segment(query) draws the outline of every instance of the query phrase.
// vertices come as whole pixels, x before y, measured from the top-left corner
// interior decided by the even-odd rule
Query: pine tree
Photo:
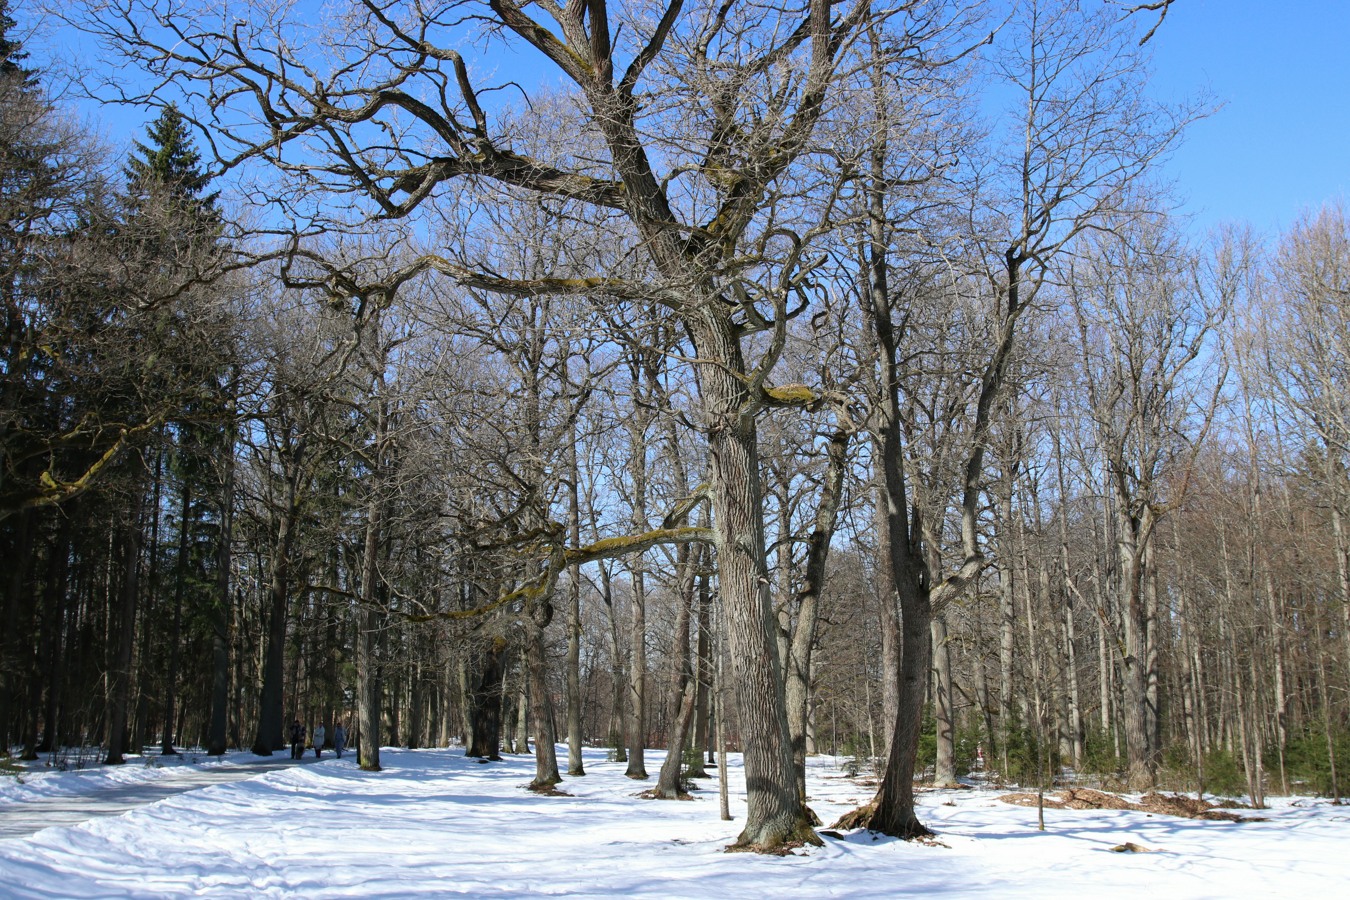
[[[145,128],[150,143],[133,142],[134,150],[124,169],[128,187],[128,205],[135,212],[143,212],[153,197],[162,197],[175,217],[187,220],[177,222],[194,240],[205,235],[213,241],[219,232],[220,216],[216,204],[219,192],[205,193],[212,176],[202,169],[201,156],[196,148],[186,121],[176,105],[170,104],[162,110],[160,116]]]
[[[204,283],[165,308],[157,318],[156,336],[165,342],[165,357],[178,360],[174,375],[181,381],[182,405],[166,433],[170,476],[176,481],[178,533],[172,567],[172,590],[161,622],[163,658],[152,663],[163,681],[162,754],[173,755],[181,683],[185,680],[180,669],[188,622],[222,631],[225,598],[214,589],[223,575],[212,570],[229,544],[227,484],[222,480],[234,442],[228,409],[230,360],[223,331],[211,337],[211,311],[220,312],[209,300],[212,265],[221,252],[221,216],[216,204],[218,193],[206,191],[212,176],[204,171],[186,119],[172,103],[146,128],[147,142],[136,142],[124,169],[127,185],[127,230],[148,264],[161,266],[170,286],[184,279]],[[223,749],[224,733],[212,736],[211,746]]]
[[[9,33],[17,24],[9,13],[9,0],[0,0],[0,78],[16,78],[25,86],[31,86],[36,83],[37,73],[33,70],[25,68],[20,64],[29,56],[22,48],[22,42],[10,39]]]

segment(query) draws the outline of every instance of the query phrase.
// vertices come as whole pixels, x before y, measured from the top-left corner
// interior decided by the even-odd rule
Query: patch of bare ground
[[[1130,801],[1118,795],[1091,789],[1071,789],[1044,796],[1044,808],[1085,810],[1096,809],[1129,810],[1180,817],[1219,821],[1241,822],[1266,821],[1256,817],[1246,817],[1222,810],[1218,804],[1183,795],[1149,792],[1137,802]],[[999,799],[1008,804],[1035,808],[1039,802],[1036,792],[1003,794]]]
[[[565,797],[575,796],[559,789],[552,785],[528,785],[527,789],[536,794],[542,796]]]
[[[777,844],[770,848],[762,848],[755,845],[748,846],[735,844],[728,845],[724,848],[724,852],[733,853],[751,852],[769,856],[781,856],[796,855],[795,851],[806,846],[806,841],[792,840]]]
[[[656,800],[671,799],[685,801],[691,801],[695,799],[690,793],[682,790],[674,797],[670,797],[657,791],[656,789],[648,789],[637,794],[636,796],[641,799]]]

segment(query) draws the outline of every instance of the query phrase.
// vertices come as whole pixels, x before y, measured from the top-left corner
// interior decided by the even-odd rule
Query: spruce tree
[[[161,310],[154,337],[165,342],[165,357],[179,361],[174,369],[182,404],[166,435],[170,474],[176,482],[178,532],[169,609],[164,610],[167,630],[159,644],[164,655],[153,663],[163,679],[162,754],[174,754],[184,620],[200,624],[205,620],[215,630],[221,629],[224,598],[212,588],[219,583],[219,573],[212,572],[229,540],[222,473],[232,452],[232,430],[228,423],[228,353],[214,354],[230,342],[212,338],[210,320],[220,307],[209,299],[212,289],[203,284]],[[220,215],[216,205],[218,193],[207,191],[211,175],[204,171],[187,122],[172,103],[146,129],[147,141],[136,141],[123,171],[127,180],[127,231],[148,266],[158,268],[170,288],[179,283],[209,282],[213,264],[220,252]],[[213,734],[213,747],[225,737]]]
[[[152,197],[162,197],[179,216],[185,214],[186,221],[179,222],[194,236],[209,234],[214,237],[219,225],[219,214],[216,204],[219,192],[205,193],[212,176],[202,169],[201,156],[196,148],[186,121],[175,104],[170,104],[163,109],[159,117],[145,128],[149,143],[133,141],[134,149],[125,166],[130,208],[142,211]]]
[[[22,48],[22,42],[14,40],[10,36],[10,32],[17,24],[10,14],[9,0],[0,0],[0,78],[16,78],[25,86],[32,86],[38,77],[36,72],[20,65],[29,56]]]

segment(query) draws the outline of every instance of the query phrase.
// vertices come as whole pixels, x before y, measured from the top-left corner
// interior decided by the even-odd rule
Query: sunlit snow
[[[0,825],[27,822],[34,833],[0,839],[0,897],[255,897],[360,898],[461,896],[492,898],[544,896],[690,898],[917,896],[964,897],[1322,897],[1339,895],[1350,882],[1350,809],[1308,799],[1275,801],[1264,822],[1225,823],[1121,811],[1046,810],[1046,832],[1037,831],[1037,810],[1003,803],[993,788],[922,793],[922,819],[937,831],[940,845],[911,844],[858,832],[782,858],[723,852],[744,823],[740,757],[730,756],[733,822],[720,821],[715,779],[703,780],[693,802],[651,801],[636,796],[651,784],[632,781],[600,751],[587,752],[587,776],[563,781],[566,797],[539,796],[524,790],[535,765],[529,756],[482,764],[457,749],[408,751],[384,748],[382,773],[362,773],[352,758],[262,763],[257,775],[251,755],[173,767],[142,763],[72,772],[44,772],[0,778]],[[845,775],[835,758],[810,760],[809,803],[827,824],[870,796],[875,788]],[[97,817],[74,825],[54,824],[57,807],[69,810],[74,799]],[[150,802],[116,816],[109,790],[125,801],[137,792]],[[1111,853],[1127,841],[1153,852]],[[243,780],[198,786],[193,780],[235,778]],[[654,777],[661,753],[646,757]]]

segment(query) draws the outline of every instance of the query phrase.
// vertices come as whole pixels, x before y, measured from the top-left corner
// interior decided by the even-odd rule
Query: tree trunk
[[[1149,790],[1157,785],[1150,733],[1148,664],[1150,657],[1147,604],[1144,587],[1145,578],[1143,548],[1139,544],[1140,523],[1130,517],[1124,508],[1127,501],[1117,497],[1119,576],[1122,595],[1120,608],[1124,653],[1122,660],[1122,677],[1125,694],[1124,716],[1127,760],[1127,784],[1134,790]]]
[[[706,777],[705,760],[707,756],[705,750],[710,747],[709,728],[711,699],[712,669],[710,632],[711,622],[711,594],[706,566],[699,576],[699,594],[697,620],[698,631],[695,662],[696,686],[695,713],[692,746],[695,751],[689,771],[691,777]]]
[[[848,446],[852,431],[840,428],[833,433],[827,447],[828,463],[813,529],[809,537],[803,581],[794,599],[797,610],[797,622],[788,648],[785,687],[789,727],[798,792],[804,804],[806,796],[805,775],[809,722],[812,661],[818,623],[820,597],[825,581],[829,551],[836,526],[848,459]]]
[[[819,844],[797,792],[785,703],[782,662],[779,656],[765,552],[757,436],[754,416],[745,414],[751,402],[745,382],[733,373],[746,371],[734,328],[714,301],[703,306],[693,331],[699,358],[722,362],[698,367],[707,417],[714,540],[731,657],[732,682],[740,723],[747,790],[747,821],[735,846],[769,851],[798,840]]]
[[[696,687],[689,634],[697,585],[697,571],[701,564],[701,548],[692,548],[687,544],[680,547],[678,558],[678,587],[680,602],[675,625],[672,659],[672,679],[671,706],[675,710],[667,742],[667,752],[659,773],[655,794],[662,799],[676,799],[683,793],[680,775],[683,768],[683,752],[693,715]]]
[[[64,662],[69,656],[64,634],[70,598],[70,519],[62,518],[54,544],[45,600],[46,611],[43,621],[43,649],[40,678],[46,682],[46,703],[43,717],[44,729],[41,743],[35,748],[35,752],[56,752],[61,746],[62,734],[59,721],[66,681],[70,674]]]
[[[302,439],[293,447],[288,460],[290,467],[271,563],[267,615],[267,631],[262,685],[258,710],[258,724],[252,750],[255,755],[268,756],[286,745],[284,730],[284,655],[291,571],[291,558],[299,522],[301,466],[305,446]]]
[[[191,479],[184,474],[180,504],[180,529],[177,558],[175,565],[174,605],[172,625],[170,636],[170,653],[164,688],[164,717],[162,727],[161,755],[175,755],[174,734],[176,708],[176,695],[182,627],[182,611],[187,573],[187,557],[189,540],[190,510],[192,498]]]
[[[106,717],[107,737],[107,753],[104,764],[119,765],[125,763],[125,758],[130,697],[131,670],[136,630],[141,536],[140,523],[141,491],[133,484],[132,493],[135,497],[123,528],[122,547],[122,567],[123,573],[116,654],[108,673],[110,682]]]
[[[628,761],[625,776],[640,780],[648,777],[645,765],[645,753],[647,714],[646,683],[646,657],[645,578],[642,570],[643,562],[640,556],[633,564],[630,632],[629,703]]]
[[[580,567],[575,565],[571,567],[568,590],[566,672],[567,704],[568,773],[570,777],[584,776],[582,706],[580,665],[581,649],[581,580]],[[574,423],[570,429],[568,455],[569,478],[568,489],[568,529],[572,547],[580,546],[580,528],[579,467],[576,450],[576,431]]]
[[[936,730],[936,755],[934,775],[934,787],[944,787],[956,785],[954,722],[952,667],[946,617],[941,614],[933,616],[931,628],[934,665],[933,705]]]
[[[930,660],[932,616],[928,597],[915,581],[903,590],[900,708],[894,726],[886,768],[869,827],[873,830],[907,839],[932,834],[918,819],[915,807],[913,784]]]
[[[356,644],[358,725],[358,760],[360,768],[367,771],[379,771],[382,730],[382,677],[377,647],[384,619],[378,605],[378,553],[381,537],[383,511],[377,483],[369,501],[362,559],[360,608],[357,615],[358,629]],[[383,439],[383,429],[379,428],[377,443]]]
[[[483,655],[481,674],[472,693],[471,724],[472,738],[466,756],[500,761],[502,695],[505,673],[506,642],[504,638],[496,637],[491,639]]]
[[[611,577],[606,563],[602,562],[599,568],[602,598],[606,611],[608,628],[606,634],[609,645],[611,660],[611,694],[609,744],[614,748],[615,762],[627,762],[626,742],[630,730],[626,691],[627,683],[620,639],[619,616],[615,608]]]
[[[212,650],[212,678],[210,720],[207,744],[208,755],[223,756],[227,749],[230,655],[232,541],[234,509],[234,449],[232,436],[226,443],[221,463],[224,468],[222,481],[221,518],[216,551],[217,574],[214,597],[210,611]]]
[[[536,789],[546,789],[562,781],[557,764],[552,704],[548,688],[546,657],[544,642],[544,626],[535,616],[541,615],[547,618],[552,613],[526,611],[524,620],[526,651],[526,666],[528,671],[530,708],[535,740],[536,772],[530,787]],[[518,743],[525,742],[526,736],[522,727]],[[548,601],[546,597],[541,603],[541,609],[547,610]]]

